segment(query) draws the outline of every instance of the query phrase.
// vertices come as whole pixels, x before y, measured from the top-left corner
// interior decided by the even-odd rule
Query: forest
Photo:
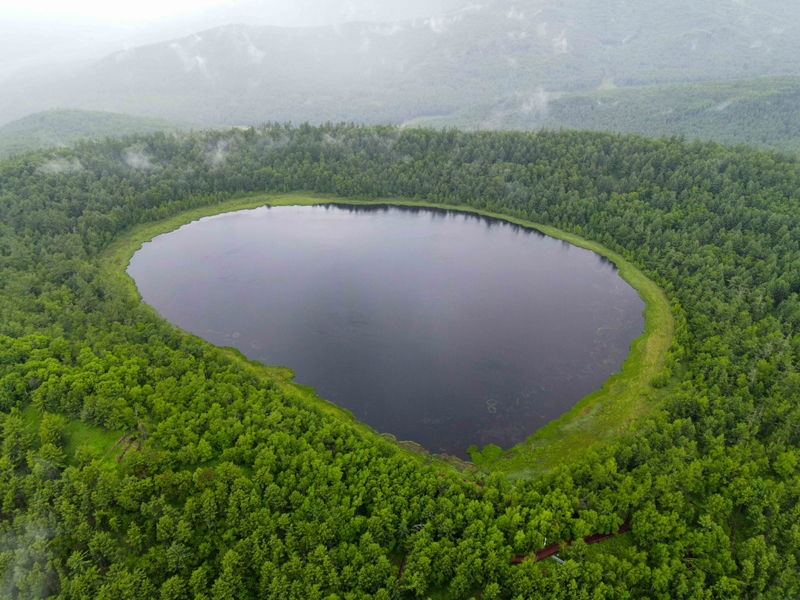
[[[142,117],[117,113],[72,109],[46,110],[0,126],[0,159],[11,155],[43,148],[72,146],[78,141],[90,138],[117,137],[134,134],[142,134],[174,129],[187,130],[198,127],[194,124],[184,121],[173,121],[166,119]]]
[[[585,129],[637,134],[651,137],[682,135],[689,139],[713,140],[725,144],[744,143],[762,148],[797,154],[800,149],[800,125],[798,105],[800,97],[800,77],[762,77],[758,78],[694,83],[677,83],[560,94],[541,92],[517,94],[466,108],[449,115],[412,119],[407,125],[430,127],[457,127],[463,129],[517,129],[535,131],[541,129]]]
[[[595,132],[464,132],[346,124],[313,126],[269,123],[264,126],[213,132],[172,132],[77,143],[74,148],[33,152],[0,161],[0,567],[2,596],[17,599],[328,599],[675,599],[794,598],[800,594],[800,336],[800,164],[797,158],[742,146]],[[649,384],[663,394],[658,408],[617,435],[556,466],[511,479],[489,464],[471,475],[412,452],[332,415],[256,367],[175,328],[144,305],[106,258],[116,241],[137,227],[249,195],[295,191],[367,200],[395,198],[476,208],[551,226],[596,242],[625,257],[661,286],[670,300],[676,328],[663,370]],[[560,542],[559,560],[535,560],[537,550]],[[583,537],[619,533],[591,546]]]
[[[54,106],[130,113],[140,116],[185,120],[215,126],[258,125],[267,120],[321,123],[327,120],[372,124],[399,123],[422,117],[447,116],[475,105],[519,95],[590,92],[609,86],[632,87],[800,74],[800,19],[794,5],[783,0],[688,0],[620,2],[616,0],[537,0],[531,3],[514,0],[453,0],[438,3],[446,12],[437,12],[432,1],[426,17],[372,22],[366,15],[331,26],[277,27],[256,17],[254,7],[234,17],[209,21],[174,35],[153,37],[149,43],[122,44],[79,63],[52,68],[43,73],[27,69],[5,80],[0,102],[0,125]],[[2,44],[13,64],[13,55],[27,40]],[[309,16],[325,9],[306,10]]]

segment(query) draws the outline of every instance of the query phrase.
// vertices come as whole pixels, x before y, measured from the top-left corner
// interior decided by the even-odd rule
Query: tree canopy
[[[339,125],[268,125],[224,132],[157,134],[77,144],[76,148],[22,155],[0,163],[0,566],[3,594],[11,598],[326,599],[443,597],[530,598],[787,598],[800,594],[800,402],[800,337],[800,164],[793,158],[743,147],[587,132],[464,132]],[[304,190],[365,199],[395,196],[476,207],[551,225],[599,242],[632,260],[669,294],[678,325],[665,370],[653,386],[670,382],[667,398],[655,413],[607,444],[595,446],[571,464],[511,481],[493,472],[479,485],[419,461],[391,443],[339,421],[205,342],[177,330],[139,302],[102,262],[109,245],[130,228],[246,193]],[[513,555],[534,553],[547,544],[616,531],[630,521],[630,532],[590,547],[579,541],[559,552],[561,560],[510,562]]]

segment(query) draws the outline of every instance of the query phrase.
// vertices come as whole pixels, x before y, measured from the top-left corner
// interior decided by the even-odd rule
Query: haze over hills
[[[133,134],[144,134],[166,130],[189,130],[198,126],[189,122],[136,116],[98,111],[89,111],[74,109],[62,109],[40,112],[23,118],[0,127],[0,158],[10,155],[41,148],[57,148],[71,146],[81,140],[93,138],[116,137]]]
[[[785,1],[765,0],[754,3],[681,0],[667,4],[650,0],[634,3],[544,0],[525,4],[499,0],[481,5],[438,4],[434,8],[450,9],[446,14],[388,22],[358,22],[310,27],[284,27],[233,24],[217,27],[169,41],[119,51],[63,77],[14,83],[0,101],[0,117],[4,122],[47,107],[66,106],[129,112],[141,115],[186,119],[208,124],[256,124],[269,120],[387,122],[399,123],[419,117],[448,115],[479,103],[516,95],[587,91],[605,87],[700,81],[800,73],[800,16]]]
[[[96,17],[89,19],[69,18],[26,12],[24,6],[0,15],[0,81],[14,75],[28,78],[32,72],[50,77],[56,70],[71,71],[114,52],[182,37],[226,24],[245,23],[252,25],[287,27],[320,27],[355,21],[389,22],[423,17],[455,10],[466,4],[465,0],[411,0],[401,3],[328,0],[299,0],[292,3],[260,0],[246,0],[222,5],[200,8],[162,18],[118,19],[104,19]]]
[[[800,153],[800,77],[790,76],[694,83],[667,84],[573,93],[548,93],[543,90],[532,94],[517,94],[473,105],[447,116],[423,117],[409,121],[405,125],[434,128],[453,127],[464,129],[518,129],[535,131],[541,129],[585,129],[634,133],[651,137],[666,135],[684,135],[689,138],[710,139],[727,144],[744,143],[791,153]]]

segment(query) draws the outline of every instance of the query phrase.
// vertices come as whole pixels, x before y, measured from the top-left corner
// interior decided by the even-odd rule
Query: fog
[[[207,127],[250,126],[269,121],[323,121],[482,128],[580,127],[662,134],[700,132],[710,118],[728,118],[755,101],[753,112],[780,98],[757,97],[756,89],[788,94],[786,79],[800,76],[800,8],[782,0],[642,0],[632,3],[615,0],[412,0],[408,2],[337,0],[198,2],[116,4],[38,0],[21,7],[2,0],[0,18],[0,155],[5,123],[27,132],[31,125],[21,119],[55,109],[102,111]],[[152,130],[150,121],[132,121],[127,131]],[[50,122],[53,131],[39,137],[63,140],[66,133]],[[651,90],[658,85],[679,85],[667,97]],[[88,125],[69,135],[88,136]],[[761,77],[784,78],[763,84]],[[86,115],[87,124],[100,117]]]
[[[116,3],[91,1],[63,2],[55,0],[39,0],[22,5],[16,0],[3,0],[0,9],[0,80],[32,68],[41,68],[51,64],[63,65],[96,59],[118,50],[165,41],[222,25],[241,23],[252,25],[291,27],[314,27],[341,24],[354,21],[392,22],[429,16],[452,10],[468,3],[461,0],[411,0],[404,2],[353,0],[301,0],[290,2],[274,0],[246,0],[237,2],[213,0],[159,2],[152,0],[133,3]]]

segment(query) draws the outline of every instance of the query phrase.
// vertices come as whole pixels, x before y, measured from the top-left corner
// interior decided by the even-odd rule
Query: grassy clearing
[[[67,464],[71,466],[77,466],[78,462],[76,458],[77,451],[83,447],[89,449],[91,455],[99,459],[104,466],[112,467],[117,464],[114,459],[122,453],[127,445],[125,441],[119,443],[125,432],[121,430],[107,431],[100,428],[88,425],[79,420],[69,421],[66,431],[66,439],[63,447],[67,460]]]
[[[469,207],[435,204],[390,198],[373,201],[359,201],[330,196],[296,193],[289,194],[249,196],[185,212],[166,220],[135,227],[109,247],[103,257],[104,275],[136,298],[141,299],[134,282],[125,272],[130,260],[142,244],[159,235],[206,216],[269,205],[310,205],[323,203],[408,205],[457,210],[501,219],[531,228],[607,257],[618,267],[620,275],[637,290],[645,303],[646,326],[643,334],[632,343],[630,354],[623,365],[622,372],[614,375],[597,391],[585,397],[559,419],[536,431],[524,442],[481,463],[481,469],[501,472],[512,478],[551,468],[575,459],[590,446],[613,438],[629,428],[634,421],[654,409],[667,389],[656,390],[648,384],[662,369],[674,332],[674,321],[666,295],[655,283],[624,257],[596,243],[556,228]],[[355,420],[352,414],[317,396],[312,388],[291,382],[294,374],[289,368],[267,366],[248,360],[236,350],[227,348],[222,350],[236,360],[247,362],[260,376],[276,381],[280,386],[334,418],[352,423],[365,435],[376,435],[370,427]],[[396,445],[421,461],[428,460],[441,461],[413,444],[401,442]],[[450,468],[451,462],[441,462],[441,468]]]
[[[64,442],[62,447],[68,466],[78,466],[77,453],[80,448],[87,448],[91,455],[101,460],[103,466],[112,466],[116,464],[113,460],[124,450],[124,444],[116,445],[125,433],[121,430],[108,431],[97,427],[88,425],[79,420],[72,420],[67,423],[64,433]],[[24,425],[30,434],[34,434],[38,429],[42,414],[34,405],[30,404],[20,412]]]

